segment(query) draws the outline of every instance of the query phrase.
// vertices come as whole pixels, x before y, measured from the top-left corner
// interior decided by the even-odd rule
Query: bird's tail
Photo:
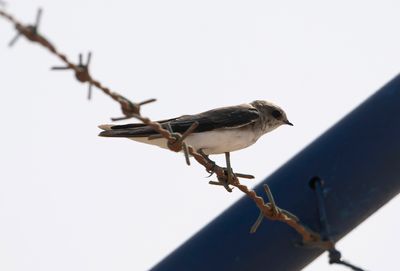
[[[120,132],[118,129],[117,131],[112,129],[113,125],[107,124],[102,124],[104,125],[100,125],[97,127],[104,131],[99,133],[99,136],[104,137],[120,137],[118,132]]]
[[[113,125],[107,124],[103,124],[105,125],[100,125],[97,127],[104,131],[106,131],[111,130]]]
[[[156,133],[154,129],[143,124],[138,124],[116,125],[110,125],[107,124],[103,125],[99,125],[98,127],[104,131],[100,132],[99,136],[104,137],[147,137],[152,134]]]

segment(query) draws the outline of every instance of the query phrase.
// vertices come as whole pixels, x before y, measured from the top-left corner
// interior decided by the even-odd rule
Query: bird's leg
[[[230,157],[230,152],[225,152],[226,165],[226,169],[225,169],[227,177],[227,182],[228,184],[232,182],[234,174],[231,166]]]
[[[226,168],[224,168],[227,178],[227,183],[230,184],[234,181],[234,178],[241,178],[250,179],[254,179],[254,177],[253,175],[238,173],[234,173],[232,168],[231,166],[230,157],[230,153],[228,152],[225,153],[226,163]]]

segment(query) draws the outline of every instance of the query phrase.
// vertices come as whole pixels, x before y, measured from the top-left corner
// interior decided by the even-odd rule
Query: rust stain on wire
[[[56,49],[56,48],[49,40],[39,33],[39,26],[43,10],[39,9],[36,16],[35,24],[31,25],[24,25],[4,10],[0,10],[0,16],[4,18],[14,25],[17,31],[17,35],[13,38],[9,45],[12,46],[22,35],[31,42],[36,43],[45,48],[60,59],[64,66],[56,67],[51,68],[54,70],[72,70],[75,74],[76,79],[80,82],[89,84],[88,98],[90,99],[92,95],[92,85],[115,101],[119,103],[123,116],[111,119],[114,121],[132,118],[136,118],[153,129],[158,132],[160,137],[167,139],[169,150],[177,152],[184,151],[186,163],[190,164],[189,157],[191,156],[209,172],[216,174],[218,180],[210,183],[220,185],[225,187],[227,191],[231,192],[234,186],[252,199],[261,212],[250,232],[254,233],[264,218],[279,221],[287,224],[299,233],[302,237],[303,244],[306,244],[324,249],[330,249],[333,245],[329,242],[322,241],[321,236],[317,233],[309,229],[301,223],[297,217],[289,212],[278,207],[276,204],[269,187],[265,184],[265,191],[269,199],[270,203],[265,203],[263,198],[255,193],[255,191],[240,183],[239,178],[251,179],[255,176],[239,173],[229,172],[197,151],[192,146],[185,144],[185,138],[196,129],[198,124],[194,123],[187,131],[182,134],[163,128],[159,123],[152,121],[147,117],[143,117],[140,113],[141,106],[156,101],[156,99],[150,99],[137,103],[133,102],[116,92],[105,86],[97,80],[92,77],[89,71],[89,66],[92,54],[88,54],[86,63],[83,63],[82,55],[80,55],[78,64],[74,64],[67,56]]]

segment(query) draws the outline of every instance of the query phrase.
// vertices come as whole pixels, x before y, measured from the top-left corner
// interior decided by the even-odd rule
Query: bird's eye
[[[273,110],[271,113],[274,118],[276,119],[280,119],[282,116],[281,112],[277,110]]]

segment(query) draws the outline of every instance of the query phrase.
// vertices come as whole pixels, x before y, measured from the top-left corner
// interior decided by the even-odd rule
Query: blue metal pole
[[[324,181],[326,215],[329,222],[330,239],[337,241],[348,233],[400,192],[400,75],[390,82],[312,143],[255,188],[258,194],[263,195],[262,183],[268,183],[279,206],[297,215],[305,225],[316,231],[327,230],[321,229],[316,192],[310,186],[310,180],[317,176]],[[307,249],[296,245],[301,239],[294,230],[282,223],[265,220],[255,234],[249,234],[249,229],[260,212],[249,198],[243,197],[154,267],[153,271],[216,270],[222,271],[251,270],[270,270],[277,271],[300,270],[323,252],[319,249]]]

